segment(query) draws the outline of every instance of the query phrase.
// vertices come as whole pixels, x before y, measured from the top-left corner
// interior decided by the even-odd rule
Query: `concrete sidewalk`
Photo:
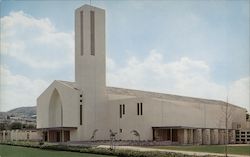
[[[206,155],[215,156],[226,156],[223,154],[215,153],[199,152],[186,151],[172,150],[165,149],[149,148],[142,147],[130,146],[115,146],[115,149],[123,149],[127,150],[142,151],[153,151],[168,152],[172,152],[184,154],[196,156],[208,156]],[[250,157],[249,155],[240,155],[228,154],[228,157]],[[97,147],[101,148],[110,148],[110,146],[106,145],[101,145]]]

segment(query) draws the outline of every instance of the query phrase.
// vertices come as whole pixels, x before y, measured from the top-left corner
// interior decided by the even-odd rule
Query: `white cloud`
[[[194,60],[187,57],[180,58],[179,60],[168,63],[166,63],[163,56],[155,50],[152,50],[146,58],[140,59],[133,57],[129,58],[124,67],[120,67],[115,61],[110,58],[107,59],[108,67],[107,79],[108,85],[120,87],[137,89],[176,94],[213,99],[226,100],[227,88],[215,82],[211,77],[209,65],[205,61]],[[74,37],[73,33],[67,33],[58,31],[50,20],[46,18],[38,19],[28,15],[20,11],[21,12],[13,12],[9,15],[1,18],[1,54],[12,57],[25,64],[34,68],[44,68],[48,69],[55,68],[61,68],[73,63],[74,53]],[[1,86],[0,111],[5,111],[16,107],[25,106],[32,106],[36,105],[36,99],[50,83],[40,79],[33,80],[26,76],[14,74],[5,66],[1,66]],[[249,76],[235,81],[229,86],[229,102],[249,109]]]
[[[210,69],[206,62],[202,61],[193,60],[189,58],[185,57],[181,58],[174,62],[166,63],[163,61],[164,57],[153,49],[146,58],[139,60],[138,58],[132,57],[127,60],[127,64],[123,67],[120,67],[110,58],[107,59],[108,63],[107,67],[108,67],[107,81],[109,86],[116,86],[126,88],[139,89],[172,94],[176,94],[188,96],[206,98],[210,99],[214,99],[226,101],[227,87],[219,84],[212,80],[210,76]],[[239,106],[244,107],[249,109],[249,77],[243,78],[232,83],[229,90],[230,94],[229,102]]]
[[[48,87],[49,83],[43,80],[39,79],[37,79],[33,80],[29,78],[24,76],[11,73],[11,71],[5,66],[0,65],[0,77],[1,75],[0,90],[0,111],[6,111],[15,108],[25,106],[35,106],[36,104],[36,98]]]
[[[58,31],[50,21],[49,19],[45,18],[37,19],[20,11],[18,12],[12,12],[7,16],[1,18],[1,54],[13,57],[24,64],[26,64],[34,68],[49,68],[47,69],[56,68],[60,68],[64,65],[73,64],[74,56],[74,33],[67,33]]]

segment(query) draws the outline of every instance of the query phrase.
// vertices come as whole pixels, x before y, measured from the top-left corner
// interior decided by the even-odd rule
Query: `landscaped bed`
[[[44,150],[45,149],[30,148],[17,146],[5,145],[0,145],[0,156],[3,157],[112,157],[110,156],[104,155],[100,155],[84,153],[70,152],[62,151]]]
[[[30,142],[24,141],[22,142],[18,141],[14,142],[0,143],[0,157],[38,157],[43,156],[50,157],[55,156],[64,157],[68,156],[73,157],[79,157],[77,156],[86,157],[109,157],[113,156],[122,157],[191,157],[191,155],[187,155],[174,152],[145,151],[147,152],[132,150],[127,150],[121,149],[111,150],[106,148],[102,148],[81,146],[71,146],[56,144],[46,143],[40,146],[38,142]],[[217,153],[224,154],[225,150],[225,146],[221,145],[205,145],[201,146],[155,146],[150,148],[166,149],[171,150],[185,151],[200,152]],[[250,145],[237,145],[235,146],[228,146],[228,154],[250,155]]]
[[[38,143],[20,142],[9,142],[7,143],[0,143],[0,156],[3,157],[40,157],[44,156],[49,157],[53,156],[66,157],[66,156],[73,157],[79,157],[77,156],[86,157],[100,157],[95,154],[101,155],[101,157],[107,156],[107,157],[111,156],[124,157],[191,157],[191,155],[187,155],[178,153],[170,152],[149,151],[145,152],[132,150],[122,150],[120,149],[112,150],[104,148],[90,147],[69,146],[65,145],[54,145],[47,143],[49,144],[39,145]]]

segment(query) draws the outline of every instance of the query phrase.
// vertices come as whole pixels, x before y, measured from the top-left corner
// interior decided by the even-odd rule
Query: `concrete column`
[[[193,144],[194,143],[193,138],[194,138],[193,135],[193,129],[188,129],[188,142],[186,143],[191,144]]]
[[[212,144],[214,145],[219,143],[218,135],[219,133],[218,134],[218,129],[212,129],[210,133],[211,143]]]
[[[182,144],[187,144],[188,142],[188,130],[186,129],[183,130],[184,138],[184,143]]]
[[[172,127],[170,130],[170,139],[172,144],[173,138],[172,133],[173,135]]]
[[[203,129],[202,132],[202,144],[206,145],[210,145],[210,129]]]
[[[225,130],[224,129],[220,129],[219,132],[219,144],[225,144]]]
[[[10,130],[10,141],[13,141],[15,137],[15,130]]]
[[[187,140],[188,142],[187,137],[187,129],[179,129],[178,132],[178,139],[179,143],[184,145],[187,144]]]
[[[6,139],[5,135],[6,131],[3,131],[3,141],[6,141]]]
[[[235,136],[235,130],[229,130],[228,135],[229,133],[228,140],[229,144],[235,144],[235,140],[236,142],[235,138],[236,134]]]
[[[193,137],[194,135],[194,144],[199,145],[203,144],[202,143],[202,129],[195,129],[194,132]]]

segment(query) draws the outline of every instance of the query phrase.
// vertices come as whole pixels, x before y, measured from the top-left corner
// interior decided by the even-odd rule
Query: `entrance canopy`
[[[77,127],[50,127],[48,128],[38,128],[38,130],[47,131],[53,130],[58,131],[65,130],[63,131],[68,131],[77,129]]]
[[[199,129],[195,127],[183,126],[161,126],[159,127],[151,127],[154,129]]]

